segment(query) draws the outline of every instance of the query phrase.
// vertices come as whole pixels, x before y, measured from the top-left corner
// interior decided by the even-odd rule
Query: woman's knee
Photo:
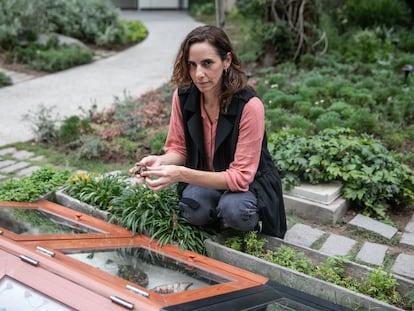
[[[241,231],[246,231],[253,230],[257,224],[259,218],[257,210],[257,199],[255,195],[251,192],[237,193],[233,193],[229,192],[222,195],[218,205],[218,217],[222,219],[224,225]]]
[[[191,224],[200,226],[210,224],[217,219],[216,207],[220,194],[215,190],[197,186],[192,185],[188,185],[184,190],[181,198],[179,204],[183,217],[187,219]]]

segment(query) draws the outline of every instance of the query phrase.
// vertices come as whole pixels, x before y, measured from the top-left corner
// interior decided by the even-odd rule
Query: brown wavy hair
[[[182,42],[175,60],[171,82],[178,87],[185,88],[189,88],[192,84],[192,80],[189,72],[188,59],[190,46],[195,43],[207,42],[213,46],[222,60],[226,59],[227,53],[231,53],[232,61],[226,72],[223,72],[221,89],[220,108],[222,112],[226,111],[233,95],[245,87],[247,83],[247,79],[245,74],[241,67],[241,62],[234,49],[227,34],[220,28],[212,25],[204,25],[196,28],[191,31]]]

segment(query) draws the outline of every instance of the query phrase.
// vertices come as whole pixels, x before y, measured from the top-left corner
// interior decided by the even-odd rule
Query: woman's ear
[[[226,58],[224,60],[224,66],[227,70],[229,68],[232,62],[232,56],[231,52],[229,52],[226,54]]]

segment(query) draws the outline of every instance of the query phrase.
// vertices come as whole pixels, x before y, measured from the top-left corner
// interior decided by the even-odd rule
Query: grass
[[[50,166],[59,169],[66,169],[75,171],[80,170],[99,173],[100,174],[106,173],[110,171],[127,171],[135,163],[127,163],[105,162],[101,160],[85,160],[76,158],[75,154],[67,153],[63,153],[49,146],[36,145],[31,142],[21,142],[5,146],[3,148],[14,147],[19,150],[24,150],[33,152],[36,156],[42,156],[42,158],[30,164],[41,166]]]

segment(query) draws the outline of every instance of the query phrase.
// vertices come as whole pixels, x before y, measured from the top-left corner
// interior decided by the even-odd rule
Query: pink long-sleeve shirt
[[[249,185],[253,180],[258,167],[260,158],[262,141],[264,133],[264,109],[262,101],[257,97],[253,97],[245,105],[239,125],[239,137],[233,161],[227,170],[223,172],[228,186],[229,190],[234,192],[241,191],[248,191]],[[185,159],[186,153],[185,138],[181,110],[179,101],[178,90],[173,93],[172,108],[168,133],[165,145],[165,149],[166,153],[172,152],[177,153]],[[218,117],[211,123],[204,108],[203,101],[201,95],[200,104],[202,121],[205,140],[204,142],[209,169],[214,172],[213,162],[214,145],[218,121]]]

